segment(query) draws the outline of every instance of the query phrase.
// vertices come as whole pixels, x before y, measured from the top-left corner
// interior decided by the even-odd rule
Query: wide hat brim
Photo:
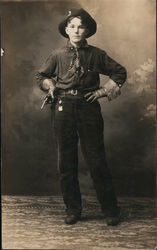
[[[67,25],[67,22],[69,18],[74,17],[80,16],[83,22],[86,24],[89,31],[87,36],[85,37],[88,38],[96,33],[97,27],[97,25],[94,19],[90,16],[88,12],[87,12],[83,9],[71,9],[69,12],[69,13],[61,22],[58,27],[59,31],[65,38],[69,38],[70,37],[66,34],[65,29]]]

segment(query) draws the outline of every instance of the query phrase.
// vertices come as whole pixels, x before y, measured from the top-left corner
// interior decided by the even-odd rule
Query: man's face
[[[65,29],[66,33],[69,37],[70,41],[75,44],[77,44],[84,40],[86,37],[88,31],[86,27],[82,23],[81,19],[76,17],[72,18],[74,19],[71,19],[69,23],[68,23],[66,28]]]

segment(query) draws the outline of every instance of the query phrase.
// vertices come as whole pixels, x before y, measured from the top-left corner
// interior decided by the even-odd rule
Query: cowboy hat
[[[67,38],[68,38],[68,36],[65,31],[66,25],[67,27],[67,22],[69,18],[74,17],[80,16],[83,22],[84,23],[86,24],[89,31],[86,38],[90,37],[91,36],[96,33],[97,25],[94,19],[90,16],[88,12],[87,13],[84,9],[80,8],[82,9],[73,9],[69,10],[69,13],[68,14],[59,25],[58,29],[61,34],[62,35]]]

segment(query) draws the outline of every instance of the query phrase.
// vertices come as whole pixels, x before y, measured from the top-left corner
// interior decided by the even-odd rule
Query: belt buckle
[[[74,89],[73,89],[69,92],[73,95],[77,95],[78,93],[78,91]]]

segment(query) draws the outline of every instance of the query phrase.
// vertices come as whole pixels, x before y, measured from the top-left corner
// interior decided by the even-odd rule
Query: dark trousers
[[[65,95],[64,97],[59,97],[55,106],[55,110],[54,121],[58,155],[58,163],[60,174],[61,188],[67,213],[81,214],[82,207],[81,202],[81,196],[78,178],[78,142],[79,138],[82,152],[87,164],[88,164],[98,199],[101,205],[103,211],[117,211],[117,201],[112,182],[112,178],[106,162],[105,154],[103,130],[103,117],[102,119],[100,104],[96,101],[92,103],[87,102],[84,97],[81,97],[69,95]]]

